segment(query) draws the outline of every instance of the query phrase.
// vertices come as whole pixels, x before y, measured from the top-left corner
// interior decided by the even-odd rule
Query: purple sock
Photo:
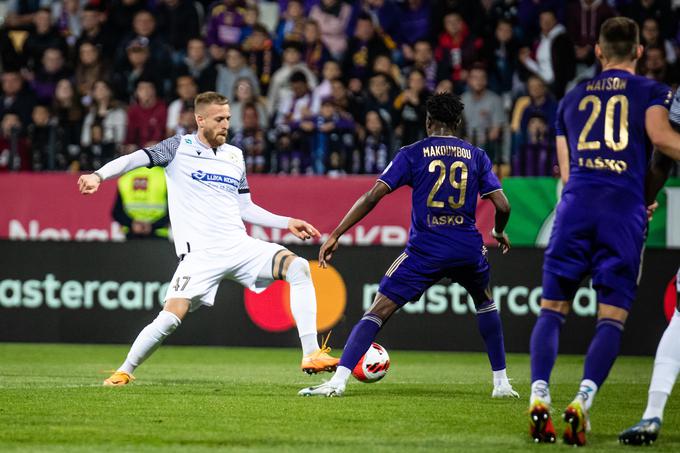
[[[551,372],[557,357],[560,331],[565,319],[563,314],[553,310],[547,309],[541,309],[541,310],[531,335],[530,344],[531,375],[531,381],[534,382],[538,380],[549,382]]]
[[[500,317],[493,300],[490,300],[477,307],[477,320],[480,333],[486,345],[487,352],[492,370],[495,371],[501,370],[506,368],[503,332]]]
[[[589,379],[596,383],[599,388],[602,385],[609,373],[619,352],[623,328],[623,323],[613,319],[605,318],[598,320],[594,337],[592,339],[585,359],[583,379]]]
[[[340,359],[339,365],[353,370],[356,365],[369,348],[376,336],[382,325],[382,321],[378,316],[371,314],[367,314],[357,323],[350,334]]]

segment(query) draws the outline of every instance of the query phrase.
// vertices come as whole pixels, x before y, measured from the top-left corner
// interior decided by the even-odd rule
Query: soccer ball
[[[385,376],[389,368],[390,364],[389,356],[385,348],[374,342],[365,354],[357,364],[352,372],[353,376],[358,380],[365,383],[370,383],[377,382]]]

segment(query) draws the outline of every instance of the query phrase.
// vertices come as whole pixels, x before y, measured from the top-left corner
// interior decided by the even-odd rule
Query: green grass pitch
[[[344,398],[297,398],[296,393],[301,387],[320,382],[321,377],[308,377],[299,371],[299,351],[290,349],[249,349],[164,346],[138,370],[136,383],[124,388],[102,388],[100,383],[106,376],[100,372],[118,365],[128,350],[126,346],[0,344],[0,451],[61,452],[115,451],[124,452],[301,451],[538,451],[566,450],[564,444],[534,446],[528,438],[526,409],[529,386],[528,355],[509,355],[509,371],[521,400],[491,400],[490,371],[485,355],[473,353],[436,353],[391,351],[392,366],[387,378],[376,384],[363,384],[352,380]],[[636,448],[619,446],[616,437],[620,430],[637,421],[643,411],[652,365],[652,358],[621,357],[596,401],[587,451],[628,451]],[[552,386],[555,410],[561,410],[573,395],[581,375],[582,357],[561,356],[557,363]],[[643,451],[680,451],[680,397],[673,395],[667,407],[664,430],[656,445]],[[559,436],[564,425],[556,419]]]

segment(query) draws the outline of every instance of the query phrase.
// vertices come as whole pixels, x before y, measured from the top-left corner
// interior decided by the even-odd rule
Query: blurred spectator
[[[296,71],[291,73],[289,80],[290,89],[283,95],[278,109],[275,113],[275,125],[289,124],[293,122],[300,122],[303,117],[307,116],[311,113],[312,101],[312,97],[307,77],[302,71]]]
[[[88,41],[82,41],[78,50],[78,59],[75,72],[75,80],[78,94],[82,97],[86,96],[90,93],[95,81],[103,79],[108,79],[109,73],[109,69],[106,63],[102,59],[99,47]]]
[[[420,70],[424,75],[427,89],[431,91],[435,89],[438,80],[449,77],[450,71],[445,60],[439,63],[435,60],[432,46],[429,41],[419,40],[414,43],[413,48],[413,64],[410,70]]]
[[[407,88],[399,95],[395,101],[395,106],[399,112],[398,134],[401,138],[401,144],[406,145],[414,143],[426,137],[425,123],[426,117],[426,111],[425,104],[427,99],[431,94],[426,85],[425,75],[420,69],[415,69],[409,74]]]
[[[395,37],[399,37],[400,33],[400,25],[399,20],[400,16],[400,12],[398,7],[393,0],[355,0],[351,19],[347,29],[348,34],[353,34],[356,27],[357,20],[362,14],[366,14],[371,18],[377,34],[391,50],[396,48]]]
[[[515,176],[555,176],[558,172],[557,167],[556,156],[553,144],[554,138],[549,130],[550,128],[545,118],[540,111],[534,111],[529,116],[527,120],[526,141],[522,143],[519,151],[512,156],[512,174]]]
[[[128,108],[127,117],[127,130],[125,142],[127,146],[127,153],[144,147],[152,146],[166,138],[167,110],[166,104],[158,98],[155,86],[152,80],[146,79],[141,79],[137,81],[135,93],[135,102]]]
[[[133,30],[122,39],[117,52],[117,69],[124,67],[127,57],[127,50],[133,42],[144,42],[149,51],[150,61],[154,69],[153,76],[156,80],[157,88],[161,90],[159,94],[164,95],[170,91],[170,75],[173,61],[170,47],[167,43],[156,31],[156,19],[148,10],[141,10],[134,14],[133,23]]]
[[[378,73],[369,78],[368,93],[365,103],[365,112],[372,111],[377,111],[384,122],[386,127],[385,131],[391,138],[397,123],[398,115],[394,105],[394,99],[391,95],[390,90],[389,77],[383,73]]]
[[[343,76],[349,80],[354,79],[366,79],[370,73],[373,62],[376,56],[382,54],[389,54],[389,50],[382,39],[377,35],[371,17],[367,14],[361,14],[357,20],[356,26],[353,37],[348,42],[343,65]]]
[[[269,160],[267,154],[267,150],[265,136],[265,130],[262,126],[262,119],[260,113],[260,109],[253,103],[246,103],[238,110],[241,114],[240,120],[242,124],[241,129],[232,136],[231,144],[239,148],[243,151],[245,160],[247,173],[264,173],[269,171],[268,164]],[[234,115],[234,110],[232,107],[232,123],[237,116]]]
[[[353,154],[351,165],[351,173],[374,174],[378,174],[383,172],[390,160],[391,156],[392,142],[386,126],[381,116],[377,111],[371,110],[366,113],[365,118],[365,133],[359,144],[358,148]]]
[[[640,64],[640,74],[648,78],[673,86],[678,86],[678,78],[674,67],[670,66],[667,61],[664,48],[657,46],[650,46],[645,48]]]
[[[302,53],[301,44],[293,41],[284,44],[284,48],[281,67],[274,73],[269,89],[267,99],[267,109],[270,115],[274,115],[279,109],[280,104],[284,98],[290,97],[290,77],[293,72],[301,72],[306,76],[308,86],[313,89],[317,84],[317,80],[315,76],[302,60]]]
[[[305,17],[304,16],[305,12],[302,0],[289,0],[276,28],[274,43],[276,49],[280,54],[284,51],[283,47],[285,42],[292,41],[302,42],[303,38]]]
[[[238,47],[232,47],[227,50],[226,61],[226,65],[218,65],[217,70],[216,91],[225,96],[231,101],[234,95],[233,90],[236,80],[240,78],[248,78],[251,82],[257,93],[259,94],[259,82],[252,68],[246,65],[245,57],[242,50]]]
[[[321,39],[328,49],[334,59],[342,59],[347,48],[347,37],[345,33],[351,16],[352,9],[350,5],[339,0],[321,0],[318,4],[312,7],[308,16],[317,22],[321,31]]]
[[[77,160],[80,150],[80,144],[84,114],[84,110],[79,100],[79,97],[72,82],[68,79],[61,79],[57,84],[52,109],[56,129],[55,160],[54,165],[56,169],[63,170],[68,169],[72,161]]]
[[[243,12],[244,23],[241,28],[241,32],[240,43],[241,43],[251,35],[255,26],[261,25],[259,21],[260,17],[259,8],[257,4],[253,2],[248,2]]]
[[[522,148],[528,141],[527,130],[529,119],[538,115],[546,122],[546,140],[554,139],[554,131],[553,126],[556,118],[557,102],[550,93],[545,83],[541,78],[535,75],[531,75],[527,81],[527,95],[519,97],[516,101],[513,109],[511,118],[512,144],[512,152],[513,158]]]
[[[62,37],[64,37],[69,48],[73,49],[82,32],[82,23],[81,21],[82,5],[80,0],[64,0],[61,2],[53,2],[52,9],[53,16],[56,20],[56,27]]]
[[[194,106],[185,104],[183,109],[180,114],[178,125],[176,129],[176,133],[181,135],[188,134],[194,134],[197,132],[198,128],[196,123]]]
[[[461,99],[465,106],[463,113],[467,130],[465,136],[472,144],[485,150],[493,163],[502,162],[502,149],[503,129],[506,125],[507,121],[501,98],[496,94],[487,89],[487,73],[483,66],[476,64],[470,71],[468,79],[468,91],[462,94]]]
[[[637,21],[641,29],[645,20],[649,18],[655,18],[660,26],[661,35],[664,39],[671,37],[672,33],[677,30],[677,23],[673,24],[674,16],[671,11],[670,2],[667,0],[632,0],[626,8],[622,8],[626,16],[630,17]],[[674,24],[676,29],[672,29]]]
[[[245,24],[243,13],[243,9],[237,6],[237,0],[223,0],[219,7],[218,11],[214,10],[207,24],[206,39],[207,44],[212,47],[236,46],[240,43],[241,39],[242,28]]]
[[[36,102],[34,92],[24,88],[24,81],[19,72],[10,70],[5,72],[0,76],[1,78],[2,95],[0,97],[0,116],[4,116],[8,112],[12,112],[18,115],[20,120],[20,124],[27,125],[30,123],[32,110]]]
[[[81,153],[78,166],[81,171],[96,170],[116,155],[125,138],[127,121],[126,112],[114,98],[112,88],[106,81],[101,80],[94,83],[92,94],[92,102],[83,124],[81,139]]]
[[[243,109],[246,105],[252,105],[257,111],[257,116],[260,128],[265,129],[268,125],[268,115],[265,103],[259,99],[253,86],[252,81],[248,78],[240,78],[236,80],[234,90],[234,99],[230,101],[231,113],[230,129],[232,134],[236,134],[242,131],[245,126],[243,122],[243,118],[244,114]]]
[[[111,79],[115,92],[117,98],[126,103],[131,102],[134,94],[137,81],[143,78],[153,79],[157,87],[159,83],[155,77],[159,73],[151,60],[148,38],[138,38],[129,43],[126,51],[127,59],[123,67],[114,72]]]
[[[331,80],[331,96],[336,106],[340,111],[348,113],[357,121],[358,118],[362,118],[364,114],[363,107],[363,103],[355,98],[340,79]],[[361,127],[361,125],[357,123],[357,127]]]
[[[50,123],[50,112],[48,107],[38,103],[34,108],[32,114],[32,122],[27,128],[27,141],[30,149],[31,169],[35,171],[54,169],[56,140],[55,129]]]
[[[659,25],[657,19],[650,17],[643,21],[641,28],[641,44],[647,47],[653,46],[658,47],[663,47],[667,62],[672,66],[677,60],[677,55],[674,47],[670,41],[661,37]]]
[[[311,114],[311,93],[307,78],[303,72],[295,71],[290,75],[289,82],[290,89],[286,91],[282,97],[279,107],[275,113],[274,123],[276,127],[275,133],[276,153],[279,171],[294,174],[306,173],[310,167],[309,150],[305,148],[303,141],[304,137],[300,130],[294,127]]]
[[[344,167],[351,154],[354,147],[354,122],[350,116],[338,111],[331,98],[327,98],[322,101],[319,114],[310,113],[304,116],[301,122],[293,124],[292,128],[298,128],[305,134],[306,144],[311,160],[312,171],[316,174],[325,174],[331,168],[336,171]],[[330,165],[332,160],[335,165]]]
[[[10,32],[15,35],[16,31],[8,31],[7,29],[0,27],[0,73],[11,70],[19,69],[21,66],[22,60],[10,36]]]
[[[21,28],[27,27],[33,24],[36,13],[41,9],[49,8],[52,2],[51,0],[36,0],[32,1],[8,0],[6,6],[7,16],[4,21],[5,26],[10,29]]]
[[[157,7],[155,14],[158,24],[157,28],[159,36],[169,45],[175,56],[174,61],[181,61],[189,39],[200,34],[201,23],[199,21],[198,13],[193,1],[175,0],[160,0],[160,4]]]
[[[450,68],[450,76],[454,83],[457,89],[461,88],[467,77],[467,71],[475,60],[483,45],[483,41],[471,35],[469,29],[462,16],[456,12],[450,12],[443,17],[444,29],[438,39],[438,44],[435,50],[435,57],[438,62]]]
[[[523,45],[527,45],[534,41],[542,32],[542,27],[538,25],[540,21],[539,16],[544,11],[553,11],[557,21],[564,24],[564,15],[566,3],[564,0],[519,0],[517,6],[517,17],[518,29],[522,34],[520,38]]]
[[[179,76],[176,80],[176,92],[178,97],[168,105],[166,128],[166,136],[171,136],[179,133],[181,113],[187,110],[193,110],[193,103],[195,98],[198,93],[198,89],[196,83],[190,75]]]
[[[567,83],[575,77],[575,59],[574,46],[564,26],[558,23],[555,12],[548,10],[543,10],[539,16],[541,35],[540,41],[535,42],[533,56],[531,50],[527,48],[521,48],[519,56],[520,60],[529,71],[537,75],[550,85],[553,92],[559,99],[564,96]]]
[[[590,66],[595,63],[594,46],[598,39],[600,27],[605,20],[616,15],[616,11],[608,5],[605,1],[599,0],[577,0],[569,3],[566,10],[567,20],[567,28],[568,32],[575,44],[575,53],[577,62],[586,66]]]
[[[248,65],[259,78],[259,91],[262,93],[267,93],[274,71],[279,67],[279,58],[277,53],[273,46],[273,42],[265,27],[260,24],[253,26],[253,30],[249,37],[243,43],[243,49],[247,56]]]
[[[56,85],[59,80],[70,76],[70,72],[66,69],[64,57],[60,48],[47,48],[42,55],[40,67],[32,74],[32,79],[30,85],[39,102],[43,102],[48,104],[52,102]]]
[[[144,9],[146,1],[144,0],[112,0],[109,9],[109,20],[113,29],[116,30],[116,34],[119,36],[123,36],[131,32],[132,28],[133,20],[136,14]]]
[[[0,129],[0,172],[7,171],[16,171],[21,170],[26,171],[31,169],[30,152],[30,148],[25,138],[21,135],[22,127],[22,123],[19,115],[11,111],[7,111],[1,116]]]
[[[323,64],[331,59],[330,53],[321,40],[321,33],[318,25],[315,20],[310,19],[305,21],[304,28],[304,38],[303,43],[304,55],[303,60],[313,73],[318,77],[321,75]]]
[[[405,79],[401,69],[399,66],[393,63],[389,55],[385,54],[380,54],[375,57],[372,68],[372,74],[383,73],[389,76],[390,90],[391,95],[396,97],[401,92],[402,88],[405,84]],[[405,68],[404,72],[408,73],[413,68]],[[361,86],[361,80],[357,79],[355,79]]]
[[[400,6],[400,15],[398,20],[400,33],[396,38],[397,42],[406,46],[405,54],[409,53],[408,47],[420,40],[428,40],[432,37],[430,36],[431,22],[431,8],[430,1],[426,0],[405,0]]]
[[[217,74],[216,65],[211,59],[206,50],[206,46],[202,39],[196,37],[190,39],[187,44],[187,54],[183,61],[178,66],[176,71],[178,75],[190,75],[197,83],[199,92],[215,90]]]
[[[340,78],[342,74],[340,66],[335,60],[328,60],[323,66],[322,76],[323,77],[319,85],[313,90],[312,101],[312,107],[311,109],[313,113],[318,114],[319,112],[322,100],[332,96],[332,87],[331,85],[332,81]]]
[[[514,77],[517,71],[518,53],[518,44],[515,39],[511,22],[505,19],[501,19],[497,23],[493,37],[485,41],[484,57],[489,66],[488,74],[489,80],[489,87],[492,91],[509,96],[513,89]]]
[[[33,16],[33,26],[23,46],[22,55],[29,69],[36,70],[40,65],[41,60],[46,49],[51,48],[59,48],[65,55],[67,47],[65,41],[60,35],[57,29],[52,24],[50,10],[45,8],[37,11]]]
[[[98,7],[88,3],[84,8],[81,14],[81,19],[82,31],[75,47],[79,49],[84,41],[88,41],[92,43],[100,49],[100,57],[110,63],[114,62],[116,47],[116,33],[107,26],[106,19],[106,13],[100,11]]]

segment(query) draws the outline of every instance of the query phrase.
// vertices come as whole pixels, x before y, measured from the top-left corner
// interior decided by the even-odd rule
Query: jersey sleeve
[[[650,90],[650,98],[648,103],[647,108],[658,105],[662,106],[668,109],[671,107],[671,101],[673,100],[673,96],[671,88],[664,84],[660,83],[654,83]]]
[[[564,123],[564,106],[565,100],[563,98],[558,105],[554,127],[555,127],[555,136],[566,136],[566,129]]]
[[[404,185],[411,185],[411,177],[410,164],[407,158],[405,151],[401,150],[385,169],[378,179],[378,180],[387,185],[391,192]]]
[[[670,108],[669,119],[675,126],[680,126],[680,89],[677,89],[672,104]]]
[[[245,170],[244,169],[243,175],[239,183],[238,192],[240,194],[250,193],[250,191],[247,179]]]
[[[491,193],[502,189],[500,182],[493,171],[491,162],[487,154],[482,149],[478,149],[479,156],[478,160],[479,166],[479,193],[483,198]]]
[[[151,147],[143,148],[143,150],[148,156],[151,163],[149,167],[157,166],[166,167],[174,158],[180,143],[181,135],[178,134],[166,139]]]

